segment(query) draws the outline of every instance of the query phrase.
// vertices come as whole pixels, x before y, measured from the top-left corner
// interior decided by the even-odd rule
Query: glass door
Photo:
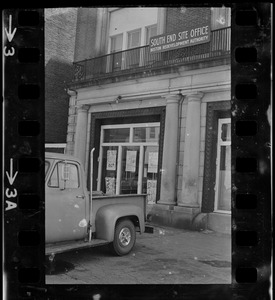
[[[215,211],[219,212],[230,213],[231,209],[231,118],[226,118],[224,119],[218,119],[218,131],[217,150],[216,173],[215,198]]]
[[[140,151],[140,147],[138,146],[122,146],[122,161],[121,159],[122,167],[121,175],[120,190],[120,194],[138,194],[139,165]]]
[[[147,194],[148,203],[152,204],[156,202],[157,181],[158,175],[158,161],[159,143],[160,123],[141,123],[139,124],[102,125],[101,130],[101,136],[97,190],[109,195],[130,194]]]

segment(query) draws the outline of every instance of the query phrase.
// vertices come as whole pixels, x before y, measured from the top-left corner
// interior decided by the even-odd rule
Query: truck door
[[[87,232],[88,219],[87,221],[86,216],[88,206],[86,196],[84,192],[83,180],[81,170],[79,165],[72,161],[61,162],[57,162],[52,171],[46,184],[45,219],[46,217],[46,243],[59,242],[63,241],[83,239]]]

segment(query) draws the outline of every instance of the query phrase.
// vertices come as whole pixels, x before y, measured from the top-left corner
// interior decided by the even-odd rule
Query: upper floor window
[[[117,52],[122,50],[122,44],[123,36],[124,35],[121,34],[111,37],[111,52]]]
[[[158,14],[158,7],[146,8],[125,8],[114,10],[110,12],[109,25],[109,44],[108,49],[109,53],[112,52],[123,51],[129,49],[136,48],[147,44],[151,36],[156,35],[157,30]]]
[[[155,25],[147,26],[146,29],[146,45],[148,45],[150,41],[150,38],[157,35],[157,24],[153,24]]]
[[[140,46],[141,38],[141,29],[137,29],[139,30],[133,30],[135,31],[128,32],[128,49],[129,49],[133,48],[138,47]]]
[[[211,29],[214,30],[231,26],[231,12],[230,8],[222,7],[220,8],[215,7],[211,8]]]

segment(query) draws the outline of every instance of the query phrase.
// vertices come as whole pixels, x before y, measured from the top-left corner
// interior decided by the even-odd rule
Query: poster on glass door
[[[131,151],[127,150],[126,155],[126,172],[135,172],[136,170],[136,163],[137,151]]]
[[[157,173],[158,163],[158,152],[149,152],[148,159],[148,172],[151,173]]]
[[[147,180],[147,203],[150,204],[154,204],[156,201],[157,182],[157,180]]]
[[[116,187],[116,179],[113,177],[105,177],[106,193],[106,195],[115,195]]]
[[[107,161],[106,170],[115,171],[116,169],[116,161],[117,151],[115,150],[108,150],[107,153]]]

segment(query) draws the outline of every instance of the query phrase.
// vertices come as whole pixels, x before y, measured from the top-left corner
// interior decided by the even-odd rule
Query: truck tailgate
[[[69,241],[56,244],[50,244],[46,245],[46,253],[44,254],[49,255],[56,254],[65,252],[78,249],[82,249],[97,246],[106,244],[110,243],[108,241],[101,239],[92,239],[91,242],[85,241]]]

